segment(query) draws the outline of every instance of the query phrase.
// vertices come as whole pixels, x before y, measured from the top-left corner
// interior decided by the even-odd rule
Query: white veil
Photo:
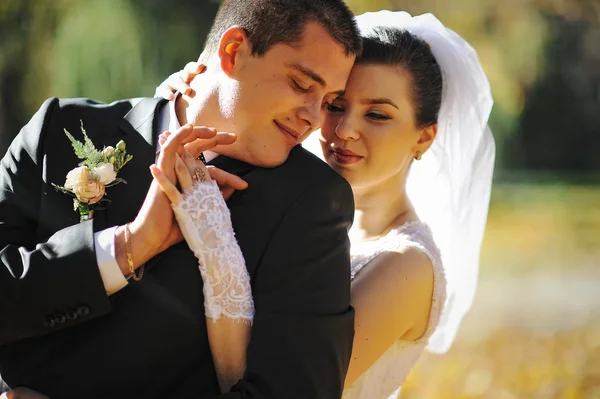
[[[356,20],[363,36],[375,27],[383,26],[405,29],[429,43],[443,74],[443,98],[438,120],[439,125],[438,134],[431,148],[423,155],[422,160],[413,162],[408,178],[407,192],[421,220],[429,225],[442,255],[447,283],[447,296],[438,326],[429,342],[426,350],[437,353],[447,352],[454,340],[461,322],[472,305],[477,285],[480,251],[488,212],[495,155],[495,142],[487,124],[493,103],[489,83],[480,64],[475,50],[461,37],[446,27],[432,13],[413,17],[405,12],[378,11],[357,16]],[[316,153],[322,151],[315,141],[311,140],[306,147]]]

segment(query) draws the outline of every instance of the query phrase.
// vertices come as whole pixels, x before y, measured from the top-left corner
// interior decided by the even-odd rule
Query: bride
[[[344,398],[397,398],[402,384],[424,350],[442,354],[451,346],[463,317],[471,306],[476,288],[480,249],[488,211],[495,151],[493,137],[487,125],[492,103],[489,84],[474,50],[459,36],[430,14],[412,17],[404,12],[382,11],[360,15],[356,20],[364,38],[364,52],[357,60],[348,81],[345,94],[327,104],[321,133],[314,135],[303,144],[323,159],[351,183],[356,204],[355,221],[350,231],[352,272],[351,296],[356,313],[353,353],[345,383]],[[222,389],[227,390],[243,373],[246,355],[238,343],[250,334],[251,322],[235,323],[214,316],[209,338]],[[192,201],[193,186],[207,183],[193,182],[189,176],[181,176],[183,195],[154,167],[153,174],[172,201],[180,224],[189,224],[189,215],[180,204]],[[201,65],[190,63],[185,71],[172,75],[157,91],[168,99],[175,90],[189,92],[188,82],[203,69]],[[242,284],[233,285],[237,295],[245,295],[251,304],[250,281],[242,279]],[[243,266],[243,258],[233,263]]]

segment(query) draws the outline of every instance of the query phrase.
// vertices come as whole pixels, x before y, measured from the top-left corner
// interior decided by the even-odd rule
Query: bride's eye
[[[370,119],[378,121],[383,121],[391,119],[391,118],[383,114],[378,113],[374,112],[370,112],[365,115]]]
[[[300,85],[295,79],[291,79],[293,87],[298,91],[304,93],[308,92],[310,89],[310,87],[306,88]]]
[[[344,112],[344,108],[341,106],[330,103],[332,104],[326,104],[327,108],[328,111],[332,113],[340,113]]]

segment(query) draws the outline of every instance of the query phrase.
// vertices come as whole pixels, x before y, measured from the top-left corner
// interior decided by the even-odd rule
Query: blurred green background
[[[490,123],[496,139],[498,151],[493,195],[482,255],[480,283],[474,307],[466,319],[454,346],[446,356],[425,355],[402,391],[404,398],[600,398],[600,244],[600,134],[600,0],[347,0],[356,13],[382,9],[405,10],[415,14],[431,12],[475,46],[492,86],[495,104]],[[204,0],[0,0],[0,150],[3,154],[13,137],[47,97],[88,97],[109,101],[127,97],[150,96],[161,81],[189,61],[197,59],[219,2]]]

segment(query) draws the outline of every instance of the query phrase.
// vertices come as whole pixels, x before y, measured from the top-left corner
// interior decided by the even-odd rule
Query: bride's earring
[[[421,160],[422,156],[422,153],[419,151],[417,151],[415,157],[414,157],[417,161]]]

